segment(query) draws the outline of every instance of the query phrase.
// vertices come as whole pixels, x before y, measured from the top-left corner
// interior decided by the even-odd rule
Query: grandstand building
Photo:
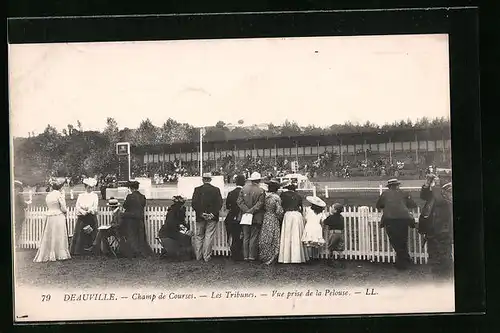
[[[384,158],[389,159],[410,158],[415,164],[426,163],[447,164],[451,159],[451,136],[449,127],[438,127],[429,129],[411,129],[358,133],[349,133],[333,135],[320,135],[314,136],[306,135],[291,137],[274,137],[252,138],[235,140],[203,142],[203,161],[216,162],[230,156],[235,159],[242,159],[250,157],[266,160],[284,158],[301,162],[314,160],[327,151],[336,154],[340,163],[377,158]],[[132,153],[136,161],[145,165],[156,165],[168,162],[178,161],[190,163],[199,161],[199,142],[190,142],[160,145],[132,147]]]

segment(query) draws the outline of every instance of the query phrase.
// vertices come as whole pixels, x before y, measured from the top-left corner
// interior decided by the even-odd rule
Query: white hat
[[[83,180],[83,184],[87,185],[88,186],[92,187],[96,186],[97,182],[94,178],[86,178]]]
[[[52,185],[62,185],[67,181],[66,178],[62,177],[56,177],[58,178],[53,178],[48,182]]]
[[[450,187],[452,187],[452,183],[450,182],[447,183],[442,186],[442,189],[446,189]]]
[[[203,173],[202,178],[207,178],[211,179],[212,178],[212,174],[209,172],[205,173]]]
[[[253,172],[249,178],[247,179],[251,181],[257,180],[261,180],[262,179],[261,174],[257,172]]]
[[[326,203],[318,197],[314,196],[307,196],[306,199],[310,203],[319,207],[325,207],[326,205]]]
[[[23,183],[21,181],[17,180],[15,180],[14,183],[15,186],[23,186]]]

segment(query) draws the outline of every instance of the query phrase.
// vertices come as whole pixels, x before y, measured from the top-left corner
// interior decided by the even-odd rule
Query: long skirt
[[[45,226],[39,248],[33,262],[42,262],[71,259],[71,256],[69,251],[68,236],[65,214],[61,214],[48,216],[46,220]]]
[[[280,250],[280,222],[278,218],[275,214],[266,212],[264,218],[259,239],[259,257],[261,261],[267,264],[271,264],[278,258]]]
[[[130,257],[145,257],[154,254],[147,240],[144,220],[140,218],[130,217],[123,216],[122,223],[120,226],[120,230],[121,238],[123,242],[120,245],[122,251],[125,256]]]
[[[80,216],[79,215],[75,227],[75,229],[70,248],[70,252],[72,256],[90,254],[87,249],[90,249],[92,246],[95,238],[97,234],[97,219],[95,215],[91,214],[86,215]],[[93,229],[91,233],[87,233],[82,229],[88,225]]]
[[[303,215],[295,211],[290,211],[285,213],[282,226],[281,233],[280,248],[278,260],[279,263],[302,263],[306,262],[305,250],[302,241],[302,237],[304,229]]]

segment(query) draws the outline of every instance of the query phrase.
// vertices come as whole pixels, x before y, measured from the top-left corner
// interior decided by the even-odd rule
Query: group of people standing
[[[334,205],[334,212],[331,216],[325,213],[326,202],[315,196],[306,197],[311,206],[303,207],[302,197],[296,192],[297,184],[293,182],[280,183],[276,180],[264,181],[258,172],[253,172],[247,180],[244,175],[237,175],[235,189],[228,193],[225,205],[228,211],[224,221],[230,246],[231,257],[237,261],[259,261],[268,265],[275,263],[304,263],[314,257],[316,251],[328,242],[330,251],[342,251],[344,222],[341,213],[343,209],[341,204]],[[220,190],[211,184],[211,174],[207,173],[203,175],[203,184],[195,189],[192,199],[192,207],[196,214],[196,231],[194,235],[194,251],[197,260],[210,261],[214,234],[223,202]],[[181,221],[170,221],[167,216],[166,225],[170,223],[180,225]]]
[[[88,178],[82,180],[86,191],[78,196],[75,207],[77,219],[73,235],[69,236],[66,220],[67,209],[65,195],[61,190],[66,182],[66,178],[57,178],[50,181],[50,190],[45,199],[48,210],[46,214],[46,220],[40,244],[33,262],[43,262],[70,259],[75,256],[99,254],[103,251],[109,250],[108,235],[113,234],[119,243],[120,252],[127,257],[147,256],[153,252],[147,241],[144,220],[144,209],[146,205],[146,198],[138,191],[140,183],[132,181],[128,185],[130,191],[123,204],[123,212],[119,207],[118,200],[110,199],[107,205],[113,208],[113,220],[110,226],[98,227],[96,214],[98,209],[98,195],[93,191],[97,183],[96,179]]]
[[[331,255],[335,250],[341,255],[344,248],[344,221],[342,216],[343,206],[334,203],[332,213],[325,212],[326,202],[315,196],[307,196],[308,205],[304,208],[302,198],[297,192],[297,184],[293,182],[280,183],[273,179],[264,181],[259,173],[253,172],[247,180],[242,174],[236,177],[236,188],[229,192],[225,204],[228,212],[224,220],[232,259],[238,261],[259,261],[267,265],[275,263],[304,263],[315,257],[319,249],[326,245]],[[147,240],[144,220],[145,196],[138,191],[139,183],[131,180],[128,185],[130,192],[122,205],[112,197],[107,204],[113,214],[111,225],[98,227],[97,219],[98,197],[94,190],[97,183],[95,179],[84,178],[85,192],[78,196],[76,204],[77,221],[72,237],[68,232],[66,221],[67,208],[64,194],[61,190],[66,182],[66,178],[55,178],[50,183],[50,190],[45,199],[48,210],[42,237],[34,262],[42,262],[69,259],[74,256],[100,254],[118,251],[124,257],[143,257],[154,254]],[[427,246],[431,269],[437,276],[450,275],[453,265],[453,244],[452,191],[451,174],[437,174],[429,173],[419,195],[425,202],[417,225],[411,211],[418,206],[408,193],[400,189],[400,181],[391,178],[387,183],[388,189],[381,194],[375,207],[383,211],[380,227],[385,229],[391,245],[396,253],[395,268],[406,269],[411,262],[408,250],[408,228],[415,228],[423,235]],[[174,197],[173,204],[169,208],[165,222],[159,231],[158,236],[167,253],[176,257],[180,255],[194,256],[198,260],[211,261],[213,243],[220,212],[224,203],[219,189],[211,184],[212,175],[207,173],[202,176],[203,184],[195,189],[192,198],[192,207],[196,214],[196,227],[194,234],[186,222],[185,199],[179,196]],[[26,205],[18,190],[22,188],[22,183],[16,181],[15,232],[17,241],[20,234]],[[114,249],[109,241],[110,237],[116,240]]]

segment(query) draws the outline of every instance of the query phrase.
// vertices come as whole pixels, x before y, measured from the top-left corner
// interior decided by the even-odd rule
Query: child
[[[325,239],[323,238],[323,234],[322,223],[325,218],[324,209],[326,207],[326,203],[318,197],[314,196],[309,196],[305,198],[312,205],[306,208],[304,212],[305,225],[304,232],[302,238],[302,242],[307,249],[306,254],[310,260],[316,254],[318,254],[319,248],[325,244]]]
[[[334,251],[339,252],[341,257],[344,250],[344,219],[341,213],[343,210],[343,205],[337,203],[333,205],[333,213],[324,220],[324,225],[327,226],[327,241],[330,259],[331,259],[330,263],[333,263],[334,258],[333,253]]]

